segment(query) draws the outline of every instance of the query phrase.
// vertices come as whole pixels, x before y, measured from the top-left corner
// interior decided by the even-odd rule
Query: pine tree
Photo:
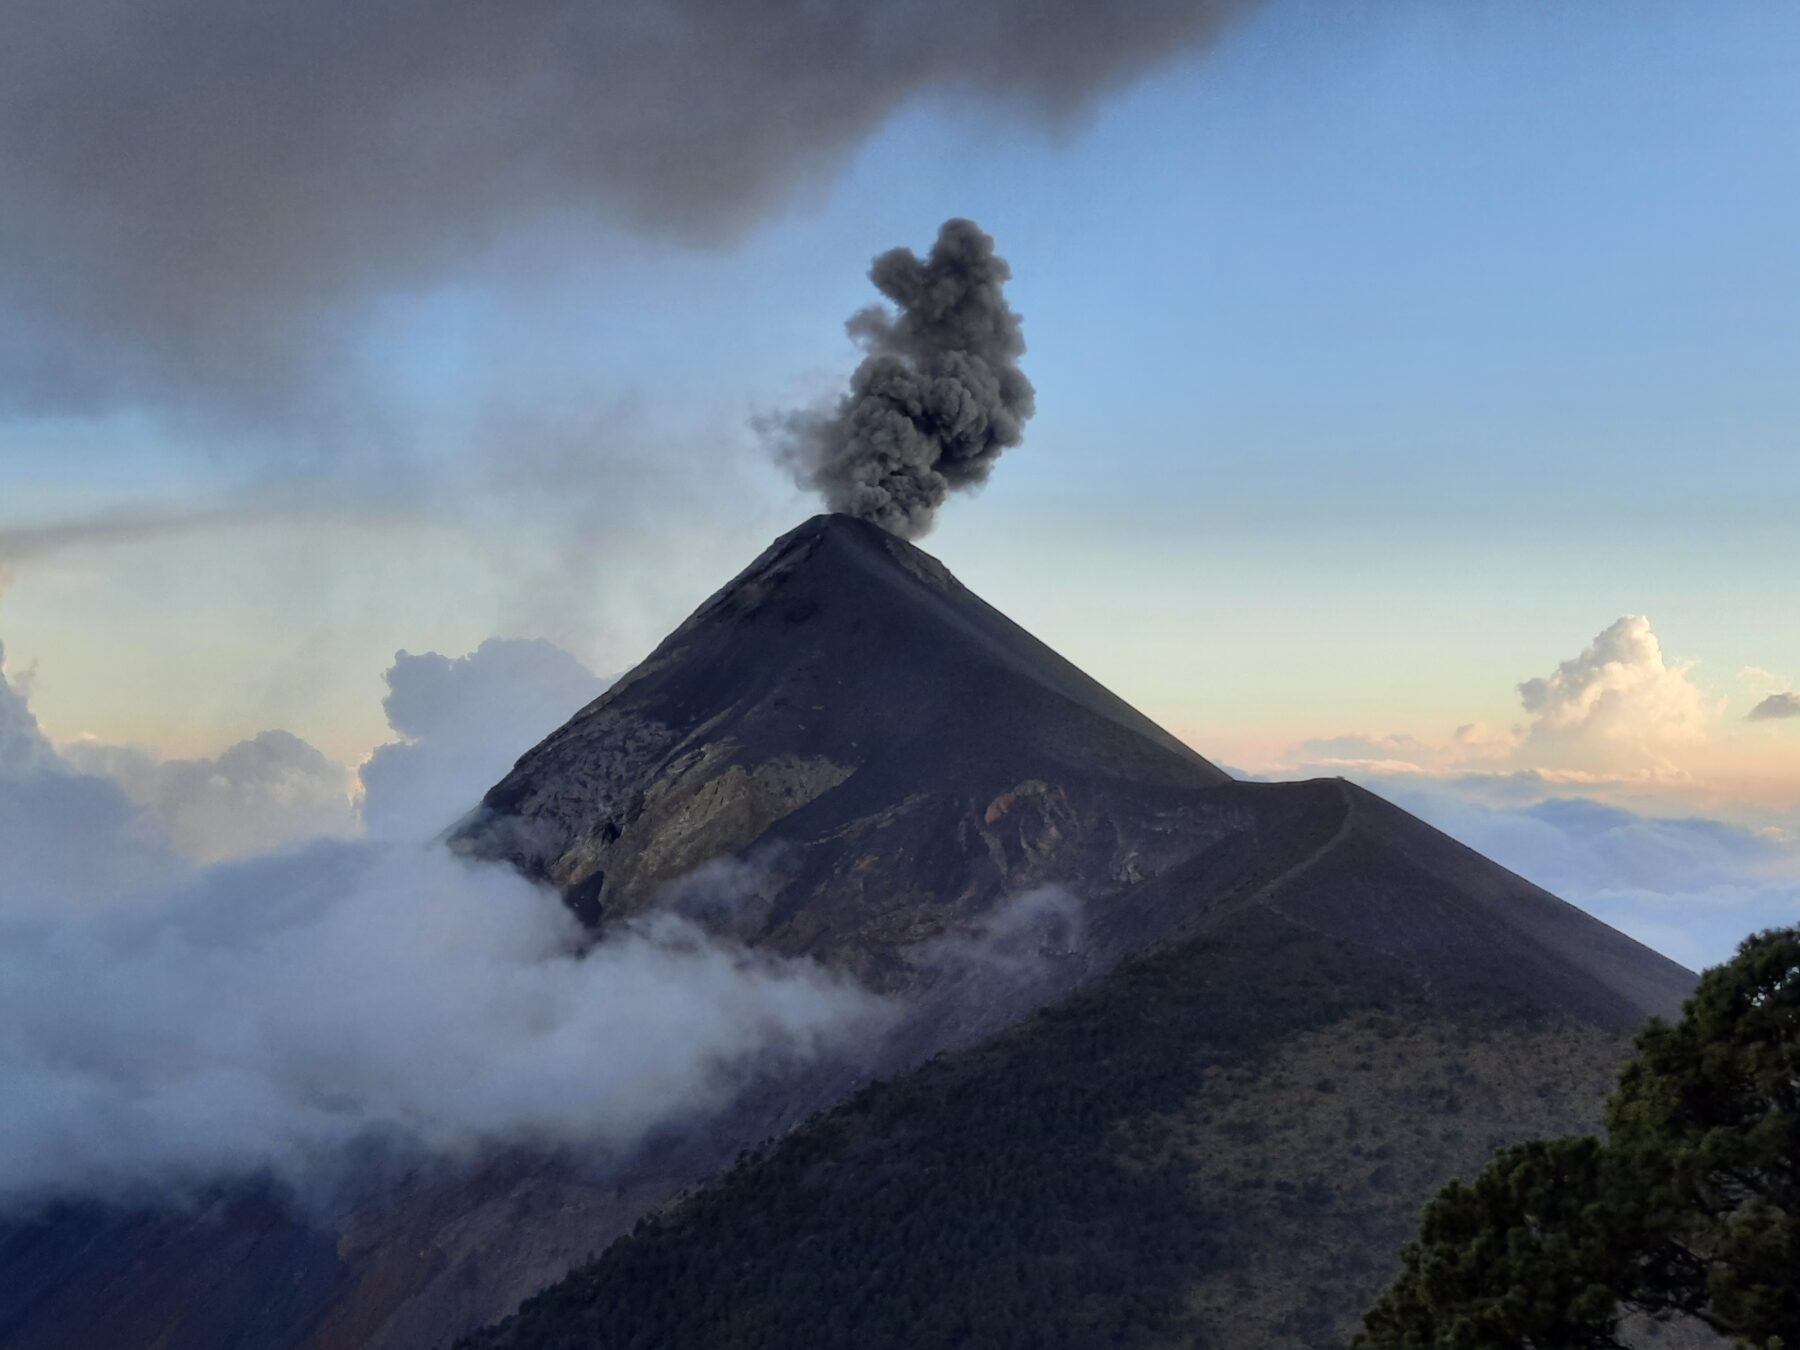
[[[1419,1238],[1404,1252],[1402,1274],[1366,1315],[1360,1350],[1512,1350],[1523,1346],[1613,1349],[1623,1310],[1690,1316],[1756,1350],[1800,1349],[1800,928],[1753,935],[1730,963],[1705,973],[1678,1023],[1653,1022],[1644,1030],[1608,1107],[1606,1140],[1572,1137],[1503,1150],[1471,1186],[1454,1181],[1426,1206]]]

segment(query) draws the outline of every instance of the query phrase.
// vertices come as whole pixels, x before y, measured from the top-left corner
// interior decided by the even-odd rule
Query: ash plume
[[[78,4],[8,5],[0,61],[0,406],[58,414],[146,406],[182,414],[312,423],[356,391],[345,379],[359,325],[381,302],[469,276],[497,243],[567,220],[602,223],[699,246],[728,243],[796,201],[817,200],[877,131],[908,106],[950,101],[1063,127],[1148,71],[1206,45],[1256,0],[1140,0],[1115,8],[1062,0],[607,0],[387,0],[266,0],[252,7],[228,0],[84,0]]]
[[[869,277],[899,312],[872,305],[852,316],[846,329],[869,353],[851,377],[850,390],[832,409],[790,414],[774,423],[782,454],[801,484],[820,493],[829,509],[871,521],[902,537],[916,538],[930,531],[937,510],[953,490],[980,487],[1003,450],[1018,444],[1036,403],[1033,387],[1017,363],[1025,348],[1020,318],[1006,303],[1001,287],[1012,275],[990,237],[969,219],[946,220],[925,260],[903,246],[881,254],[872,263]]]

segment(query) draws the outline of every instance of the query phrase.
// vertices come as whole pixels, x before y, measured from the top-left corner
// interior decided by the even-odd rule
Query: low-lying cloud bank
[[[117,746],[55,747],[38,728],[23,689],[0,676],[0,1103],[0,1210],[64,1194],[167,1195],[241,1175],[272,1174],[299,1185],[330,1176],[366,1142],[456,1159],[495,1144],[581,1142],[585,1149],[627,1149],[655,1129],[719,1108],[760,1071],[865,1046],[896,1013],[862,988],[810,962],[765,958],[703,929],[761,884],[756,860],[720,860],[674,885],[661,915],[590,946],[557,897],[504,868],[457,858],[433,841],[528,747],[606,685],[550,643],[493,640],[463,658],[400,653],[387,674],[386,712],[396,737],[363,765],[356,797],[344,770],[286,733],[268,732],[210,759],[169,761]],[[1692,816],[1653,815],[1590,799],[1623,775],[1651,773],[1714,705],[1630,623],[1542,681],[1536,721],[1502,731],[1470,724],[1438,743],[1401,736],[1342,736],[1296,746],[1291,774],[1340,773],[1364,782],[1493,858],[1691,966],[1722,960],[1744,933],[1800,914],[1800,838]],[[950,979],[1027,978],[1080,941],[1080,902],[1054,889],[1025,894],[970,933],[937,938],[918,954]]]
[[[212,758],[166,760],[138,747],[79,741],[60,750],[69,767],[113,781],[132,802],[162,824],[175,851],[194,862],[207,863],[260,852],[303,839],[354,834],[357,826],[353,773],[298,737],[275,729],[238,743]]]
[[[1371,787],[1476,849],[1681,962],[1697,968],[1727,959],[1745,933],[1793,921],[1800,912],[1800,832],[1693,816],[1666,805],[1661,813],[1636,809],[1645,795],[1678,801],[1674,790],[1694,786],[1681,762],[1722,724],[1726,703],[1695,683],[1690,666],[1667,659],[1647,617],[1626,615],[1607,627],[1578,655],[1516,686],[1525,720],[1509,729],[1467,723],[1441,739],[1351,734],[1313,739],[1294,746],[1276,777],[1342,775]],[[1766,699],[1748,715],[1758,722],[1781,716]],[[1632,806],[1595,799],[1611,795],[1632,799]]]
[[[1402,781],[1374,779],[1369,785],[1461,841],[1692,969],[1727,960],[1744,935],[1764,927],[1793,923],[1800,914],[1800,838],[1703,818],[1648,815],[1586,799],[1556,795],[1513,806],[1492,800],[1492,785],[1479,781],[1422,782],[1416,778]]]
[[[561,648],[541,640],[488,639],[474,652],[459,658],[399,652],[384,677],[389,688],[382,707],[398,739],[377,748],[361,768],[362,818],[371,834],[387,838],[426,838],[450,826],[511,768],[517,757],[606,689],[607,684]]]
[[[390,673],[389,717],[406,738],[367,780],[363,808],[382,828],[197,868],[172,845],[199,802],[230,798],[229,786],[182,795],[199,772],[191,763],[155,766],[140,797],[49,744],[19,690],[0,677],[0,1081],[0,1205],[71,1193],[162,1195],[236,1175],[272,1174],[298,1184],[336,1169],[350,1147],[371,1141],[456,1158],[496,1143],[575,1141],[624,1150],[659,1126],[720,1107],[756,1072],[851,1046],[883,1025],[889,1010],[865,990],[811,962],[763,958],[668,914],[589,945],[558,897],[502,867],[458,859],[429,839],[448,822],[425,784],[466,806],[519,749],[484,740],[495,724],[559,720],[601,684],[556,649],[489,644],[461,661],[403,655]],[[305,765],[307,755],[278,740],[272,758]],[[697,884],[732,885],[726,873]]]

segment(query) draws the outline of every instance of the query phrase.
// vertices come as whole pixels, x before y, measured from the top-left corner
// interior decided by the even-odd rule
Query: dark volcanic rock
[[[560,886],[584,917],[627,916],[651,901],[660,885],[719,855],[757,849],[770,877],[739,932],[748,940],[841,963],[884,990],[910,984],[906,948],[985,912],[998,898],[1050,880],[1089,890],[1156,871],[1190,850],[1187,803],[1195,791],[1228,783],[1228,777],[967,591],[932,557],[872,525],[844,516],[819,516],[782,538],[679,628],[646,661],[521,760],[456,837],[456,847],[509,860]]]
[[[207,1215],[120,1215],[80,1209],[0,1234],[0,1329],[21,1346],[91,1345],[94,1325],[120,1327],[111,1343],[197,1350],[247,1343],[194,1305],[243,1310],[258,1346],[431,1346],[490,1321],[729,1164],[742,1148],[782,1134],[877,1074],[897,1074],[951,1051],[900,1097],[937,1116],[897,1123],[859,1106],[855,1132],[888,1171],[936,1168],[987,1132],[1037,1138],[1004,1102],[1076,1103],[1089,1136],[1048,1140],[1093,1177],[1122,1148],[1228,1228],[1235,1261],[1158,1270],[1169,1302],[1217,1344],[1314,1344],[1391,1265],[1397,1239],[1429,1190],[1498,1143],[1591,1120],[1630,1032],[1647,1014],[1673,1011],[1692,981],[1685,971],[1362,790],[1341,782],[1238,784],[962,588],[936,560],[872,526],[828,515],[785,535],[615,687],[521,759],[452,839],[458,850],[517,863],[599,927],[667,900],[666,884],[719,857],[753,861],[748,888],[709,920],[759,949],[817,957],[906,1002],[910,1016],[868,1059],[757,1087],[725,1116],[658,1138],[631,1160],[508,1155],[470,1172],[409,1177],[333,1219],[240,1199]],[[1125,1191],[1088,1187],[1047,1221],[1046,1233],[1119,1232],[1134,1216],[1107,1210]],[[1304,1231],[1281,1216],[1330,1181],[1329,1262],[1293,1250]],[[564,1299],[570,1344],[589,1334],[605,1271]],[[847,1184],[839,1237],[856,1248],[881,1205]],[[854,1175],[857,1157],[813,1133],[814,1176]],[[956,1228],[955,1196],[925,1189],[918,1222]],[[743,1280],[782,1277],[786,1248],[774,1238]],[[1444,1075],[1479,1119],[1446,1123]],[[899,1331],[874,1312],[862,1333],[880,1345]],[[1376,1138],[1360,1138],[1338,1119],[1347,1102]],[[1400,1060],[1379,1048],[1399,1036],[1414,1048]]]

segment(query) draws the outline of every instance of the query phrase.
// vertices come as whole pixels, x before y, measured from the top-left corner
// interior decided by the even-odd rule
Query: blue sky
[[[747,226],[701,248],[571,207],[523,214],[444,265],[369,282],[335,318],[332,367],[301,409],[251,416],[149,387],[85,404],[0,414],[0,545],[17,530],[154,507],[170,519],[122,539],[16,553],[0,613],[9,661],[47,732],[203,756],[268,727],[290,730],[347,764],[387,737],[379,678],[397,649],[466,653],[490,635],[550,638],[602,673],[623,669],[774,534],[815,508],[769,460],[750,419],[835,393],[855,358],[842,320],[869,299],[868,258],[895,243],[922,249],[945,216],[975,217],[1012,263],[1040,412],[983,494],[951,503],[927,545],[978,591],[1211,755],[1260,772],[1300,771],[1323,736],[1408,737],[1417,775],[1447,774],[1454,729],[1477,722],[1521,744],[1484,753],[1491,770],[1583,773],[1581,791],[1662,813],[1704,811],[1758,830],[1800,829],[1800,722],[1745,724],[1755,700],[1799,678],[1800,238],[1800,9],[1772,4],[1346,4],[1276,0],[1252,10],[1208,50],[1176,53],[1060,121],[957,91],[914,96]],[[1645,735],[1532,733],[1515,686],[1574,658],[1620,616],[1643,614],[1660,642],[1662,665],[1643,676]],[[1673,699],[1706,723],[1676,732],[1656,720]],[[30,345],[29,313],[0,327]]]

